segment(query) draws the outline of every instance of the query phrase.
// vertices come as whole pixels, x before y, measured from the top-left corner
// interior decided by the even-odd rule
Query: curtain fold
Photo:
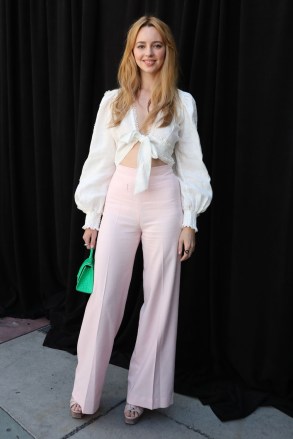
[[[170,1],[60,0],[0,0],[0,207],[0,257],[2,286],[0,296],[0,316],[35,317],[45,315],[50,319],[52,327],[44,342],[45,346],[75,353],[79,330],[88,297],[75,291],[76,272],[86,254],[82,242],[82,227],[84,216],[75,206],[73,196],[89,146],[97,110],[104,91],[117,87],[116,76],[128,27],[137,18],[145,13],[154,14],[168,23],[173,30],[180,54],[180,88],[194,94],[198,109],[198,126],[205,162],[212,178],[214,198],[210,209],[199,218],[196,253],[182,268],[176,363],[175,390],[201,399],[223,421],[247,416],[260,405],[273,405],[293,417],[292,287],[293,283],[292,217],[293,149],[293,93],[291,57],[293,50],[293,4],[289,0],[263,2],[259,0],[178,0]],[[139,246],[124,317],[115,341],[111,363],[128,367],[135,340],[139,311],[143,300],[142,279],[142,252]]]

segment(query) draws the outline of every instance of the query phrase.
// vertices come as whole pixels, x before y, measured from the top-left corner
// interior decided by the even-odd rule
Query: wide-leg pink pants
[[[132,404],[151,409],[169,406],[173,401],[173,390],[180,273],[180,259],[177,253],[178,241],[182,224],[182,210],[179,183],[170,166],[165,165],[152,168],[148,191],[134,195],[134,188],[136,169],[118,165],[110,184],[106,200],[104,212],[96,247],[94,291],[88,301],[79,337],[77,350],[78,360],[72,397],[80,404],[83,413],[93,414],[99,407],[105,376],[112,350],[114,339],[122,320],[136,252],[140,239],[142,243],[144,263],[143,275],[144,303],[141,309],[136,343],[129,367],[127,401]]]

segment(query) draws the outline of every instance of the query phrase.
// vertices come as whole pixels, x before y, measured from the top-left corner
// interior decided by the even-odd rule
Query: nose
[[[147,46],[146,49],[146,55],[150,57],[153,56],[153,50],[152,46]]]

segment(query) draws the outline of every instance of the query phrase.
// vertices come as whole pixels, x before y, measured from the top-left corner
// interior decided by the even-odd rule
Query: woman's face
[[[143,26],[138,33],[133,51],[134,57],[137,64],[141,71],[145,73],[155,75],[161,68],[165,60],[166,48],[162,40],[160,33],[153,27]]]

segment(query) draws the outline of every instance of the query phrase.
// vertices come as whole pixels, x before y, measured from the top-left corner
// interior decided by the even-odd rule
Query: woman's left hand
[[[178,252],[179,258],[181,255],[180,261],[184,261],[190,258],[195,248],[195,230],[189,227],[184,227],[181,232],[179,239],[178,246]]]

